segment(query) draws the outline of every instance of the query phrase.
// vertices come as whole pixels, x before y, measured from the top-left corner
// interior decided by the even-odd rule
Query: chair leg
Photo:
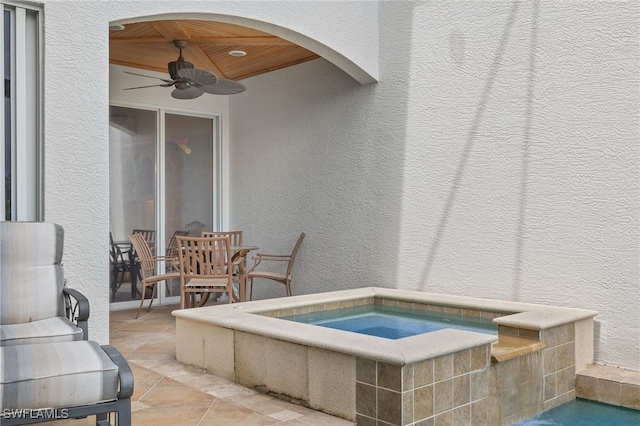
[[[149,312],[152,305],[153,301],[155,298],[157,286],[158,285],[157,283],[153,285],[152,295],[151,296],[150,303],[148,307],[147,312]]]
[[[290,284],[291,284],[289,280],[288,279],[285,283],[287,296],[292,296],[292,294]]]
[[[112,292],[111,301],[114,303],[117,291],[117,269],[114,265],[113,270],[111,284],[111,294]]]
[[[138,319],[140,313],[145,299],[146,293],[146,288],[144,285],[142,286],[141,299],[140,305],[138,311],[138,312],[135,318]]]
[[[253,300],[252,299],[253,282],[253,278],[254,277],[250,278],[250,294],[249,301]]]

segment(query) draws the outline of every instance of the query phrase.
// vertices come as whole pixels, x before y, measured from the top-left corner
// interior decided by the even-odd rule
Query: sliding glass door
[[[165,118],[165,138],[164,203],[165,221],[164,232],[167,239],[167,251],[175,254],[175,248],[170,246],[175,243],[174,235],[185,234],[199,235],[202,230],[218,229],[213,226],[214,216],[214,161],[216,149],[214,134],[215,124],[213,119],[166,113]],[[167,287],[170,296],[179,296],[179,282],[175,282]]]
[[[112,303],[118,303],[120,307],[132,307],[139,301],[142,288],[128,242],[128,235],[136,230],[144,231],[150,246],[156,255],[175,254],[175,236],[182,234],[199,234],[204,229],[208,230],[217,229],[219,198],[218,184],[219,156],[218,117],[200,117],[161,110],[151,110],[113,105],[110,109],[110,205],[111,263],[110,290]],[[179,280],[159,284],[156,296],[160,303],[177,303],[179,299]],[[157,273],[165,272],[165,264],[159,263]]]

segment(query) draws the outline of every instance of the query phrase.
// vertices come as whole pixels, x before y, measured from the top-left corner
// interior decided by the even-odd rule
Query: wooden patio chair
[[[201,234],[202,237],[222,237],[227,236],[230,238],[230,242],[231,246],[243,246],[243,231],[202,231]]]
[[[248,250],[244,249],[236,250],[232,255],[231,263],[238,265],[233,270],[234,284],[243,285],[241,281],[245,279],[246,263],[246,257]],[[220,237],[229,236],[231,246],[239,247],[243,245],[243,231],[202,231],[201,236],[204,237]],[[240,301],[239,289],[237,294],[234,291],[234,297],[236,301]],[[239,259],[242,259],[242,264],[235,261]]]
[[[128,236],[137,255],[142,282],[141,301],[136,318],[138,318],[146,297],[146,293],[147,288],[152,288],[152,292],[147,312],[149,312],[156,294],[157,283],[163,281],[180,278],[180,272],[170,272],[163,274],[157,274],[157,263],[162,261],[170,263],[174,261],[176,257],[158,256],[153,256],[150,248],[143,234],[137,233]]]
[[[196,295],[201,294],[198,306],[202,306],[207,302],[210,293],[221,293],[226,294],[228,303],[233,302],[233,271],[236,265],[240,263],[241,259],[237,260],[235,264],[231,260],[232,256],[230,240],[228,236],[222,237],[200,237],[178,236],[179,248],[181,303],[181,309],[195,306]]]
[[[206,225],[201,222],[197,221],[192,221],[186,225],[185,230],[188,236],[196,236],[194,237],[200,236],[202,231],[204,230],[205,226]]]
[[[246,273],[246,278],[250,283],[250,295],[249,300],[252,300],[253,280],[257,278],[260,278],[274,281],[285,285],[287,297],[292,295],[291,289],[292,271],[296,256],[299,249],[305,236],[305,233],[301,233],[290,255],[276,255],[257,253],[254,257],[253,255],[254,264],[250,270]],[[285,273],[281,273],[268,271],[259,271],[255,268],[263,262],[280,262],[287,263],[287,268]]]

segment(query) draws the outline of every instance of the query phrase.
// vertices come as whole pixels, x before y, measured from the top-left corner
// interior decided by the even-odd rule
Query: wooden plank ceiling
[[[110,63],[136,68],[168,73],[166,64],[177,59],[179,52],[172,42],[176,40],[186,40],[189,44],[183,51],[183,56],[186,61],[193,63],[196,68],[207,70],[223,78],[239,80],[305,62],[320,57],[314,53],[295,44],[261,31],[231,24],[207,21],[187,20],[163,20],[126,24],[122,31],[110,31]],[[246,51],[246,56],[233,56],[228,53],[234,50]]]

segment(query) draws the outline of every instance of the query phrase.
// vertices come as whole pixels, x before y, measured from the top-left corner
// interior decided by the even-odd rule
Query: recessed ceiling
[[[239,80],[302,63],[319,57],[317,54],[281,38],[253,29],[232,24],[208,21],[188,20],[165,20],[126,24],[122,30],[110,31],[110,63],[135,68],[167,73],[167,63],[176,60],[179,53],[172,40],[187,40],[189,45],[183,50],[183,57],[197,68],[210,71],[220,77],[235,80]],[[247,53],[243,56],[229,55],[229,51],[242,51]]]

